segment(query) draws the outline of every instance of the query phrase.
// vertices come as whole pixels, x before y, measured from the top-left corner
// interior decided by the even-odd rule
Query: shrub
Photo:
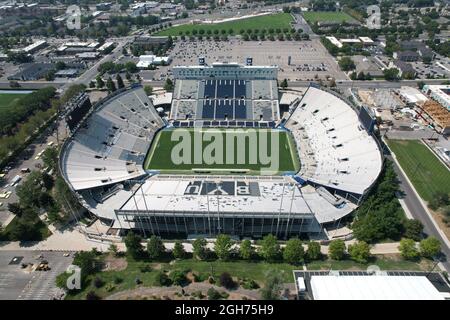
[[[86,295],[86,300],[101,300],[101,297],[97,295],[94,291],[89,291]]]
[[[103,286],[104,285],[104,281],[101,278],[97,277],[96,277],[93,282],[94,287],[99,288]]]
[[[175,270],[170,273],[170,278],[175,285],[183,286],[187,284],[188,280],[186,277],[184,272],[177,270]]]
[[[114,284],[119,284],[123,282],[123,279],[121,277],[117,276],[115,276],[113,280]]]
[[[170,286],[172,284],[172,280],[163,272],[160,271],[156,276],[156,280],[160,286]]]
[[[222,295],[216,290],[212,287],[207,291],[208,300],[218,300],[222,298]]]
[[[236,287],[236,284],[229,273],[225,272],[221,274],[219,280],[220,285],[228,289],[232,289]]]

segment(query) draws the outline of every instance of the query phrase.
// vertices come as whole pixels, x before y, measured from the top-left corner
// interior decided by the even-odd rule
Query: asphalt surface
[[[64,272],[72,262],[73,257],[64,257],[64,252],[49,252],[27,251],[0,251],[0,300],[50,300],[55,298],[59,298],[62,292],[55,284],[56,276]],[[23,269],[21,263],[30,263],[35,264],[39,263],[42,259],[48,260],[48,264],[51,269],[48,271],[33,271],[29,269]],[[14,257],[18,257],[18,264],[10,263]],[[42,258],[37,257],[42,254]]]
[[[436,237],[441,243],[442,251],[443,255],[441,263],[447,272],[450,272],[450,248],[446,244],[441,235],[436,228],[431,220],[430,216],[427,213],[423,207],[420,201],[405,177],[395,162],[393,161],[392,156],[386,157],[394,163],[394,169],[397,174],[398,178],[400,182],[400,188],[404,195],[403,199],[411,214],[414,218],[422,222],[424,226],[424,232],[428,235]]]

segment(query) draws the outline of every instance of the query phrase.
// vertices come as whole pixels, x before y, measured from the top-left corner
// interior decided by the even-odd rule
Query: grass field
[[[225,173],[236,173],[261,174],[263,170],[268,169],[269,165],[259,154],[267,155],[275,165],[273,174],[298,171],[301,165],[296,155],[294,142],[288,132],[276,130],[277,135],[272,137],[270,129],[259,129],[254,135],[254,139],[249,138],[251,132],[244,129],[228,130],[214,129],[198,130],[197,132],[216,136],[208,140],[203,135],[203,144],[200,150],[195,150],[195,146],[198,140],[194,141],[194,129],[170,129],[160,131],[153,143],[145,162],[145,169],[156,170],[166,173],[190,173],[207,171]],[[180,163],[174,163],[171,156],[180,154],[186,158]],[[228,134],[235,131],[234,149],[229,144],[231,139]],[[278,146],[279,152],[274,151],[272,156],[272,145],[277,146],[272,139],[278,139]],[[207,160],[206,154],[211,154],[217,160],[213,163]],[[195,158],[201,149],[203,156],[196,164]],[[262,133],[266,133],[267,143],[261,143],[263,137]],[[233,154],[227,153],[227,142],[230,150],[234,150],[234,158],[232,158]],[[182,133],[186,133],[186,137],[173,138]],[[245,143],[238,146],[239,136]],[[253,162],[250,158],[250,153],[256,156]],[[179,149],[181,145],[185,146],[184,150]],[[241,156],[246,158],[240,161]],[[215,151],[210,151],[214,147]]]
[[[317,11],[319,12],[304,12],[303,15],[306,20],[310,23],[323,22],[335,22],[339,23],[348,22],[356,22],[356,20],[345,12],[323,12]]]
[[[0,93],[0,112],[2,109],[6,109],[13,101],[17,100],[27,94],[18,94],[4,93]]]
[[[402,168],[406,173],[413,184],[417,191],[424,200],[429,201],[431,200],[436,192],[443,192],[450,193],[450,172],[425,145],[418,141],[404,140],[388,140],[389,147],[395,154]]]
[[[265,29],[282,29],[287,28],[291,29],[290,23],[293,19],[289,13],[279,13],[279,14],[260,16],[213,24],[188,24],[176,26],[161,31],[155,34],[157,35],[164,36],[178,36],[182,34],[186,35],[187,30],[191,35],[193,30],[205,30],[205,36],[207,31],[210,30],[211,32],[225,30],[229,33],[229,30],[232,29],[234,34],[239,33],[243,28],[244,30],[251,29],[253,30],[258,29],[260,30]]]

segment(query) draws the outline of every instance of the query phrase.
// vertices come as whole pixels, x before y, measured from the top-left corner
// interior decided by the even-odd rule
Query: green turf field
[[[417,191],[424,200],[429,201],[432,199],[434,194],[439,191],[450,193],[450,172],[445,165],[441,163],[437,157],[423,144],[419,141],[403,140],[388,140],[389,146],[396,156],[402,168],[406,173]]]
[[[319,11],[317,12],[304,12],[303,15],[306,20],[310,23],[323,22],[335,22],[339,23],[346,22],[356,22],[356,20],[345,12],[323,12]]]
[[[205,30],[205,36],[209,29],[211,32],[225,30],[229,35],[229,30],[232,29],[234,34],[238,34],[241,30],[256,29],[262,30],[263,29],[282,29],[286,28],[291,29],[290,23],[293,19],[289,13],[280,13],[278,14],[269,15],[247,18],[233,21],[229,21],[215,24],[187,24],[176,26],[161,31],[155,34],[161,36],[178,36],[182,34],[185,35],[188,30],[191,35],[193,30],[198,30],[196,31]]]
[[[5,109],[14,101],[22,97],[27,94],[18,94],[4,93],[0,93],[0,110]]]
[[[152,170],[158,170],[164,173],[199,173],[242,174],[278,174],[286,172],[298,172],[300,165],[296,152],[294,142],[288,132],[278,130],[274,131],[263,129],[248,131],[244,129],[211,129],[195,130],[203,134],[207,133],[213,136],[207,140],[205,135],[199,140],[194,140],[194,129],[167,129],[160,131],[153,142],[145,162],[145,169]],[[174,154],[186,157],[179,164],[172,160]],[[272,146],[277,145],[271,142],[278,138],[278,152],[274,151],[272,156]],[[206,155],[210,154],[215,158],[215,162],[208,162]],[[236,135],[232,139],[235,145],[229,145],[231,131]],[[267,155],[271,160],[265,162],[259,154]],[[267,139],[265,144],[261,142],[264,134],[266,134]],[[197,155],[203,155],[198,162],[194,161]],[[237,145],[240,138],[245,141],[243,145]],[[249,132],[254,132],[254,138],[249,139]],[[250,154],[255,155],[254,160],[250,159]],[[277,136],[272,136],[271,132],[277,132]],[[227,143],[230,150],[235,152],[227,152]],[[185,136],[173,138],[182,134]],[[195,146],[200,146],[196,151]],[[275,164],[270,167],[270,163]]]

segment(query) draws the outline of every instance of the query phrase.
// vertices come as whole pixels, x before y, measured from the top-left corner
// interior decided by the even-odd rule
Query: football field
[[[196,173],[221,174],[280,174],[297,172],[300,168],[300,163],[295,148],[295,143],[288,132],[280,130],[262,129],[208,129],[180,128],[161,130],[153,141],[144,166],[146,170],[156,170],[162,173],[175,173],[192,174]]]

